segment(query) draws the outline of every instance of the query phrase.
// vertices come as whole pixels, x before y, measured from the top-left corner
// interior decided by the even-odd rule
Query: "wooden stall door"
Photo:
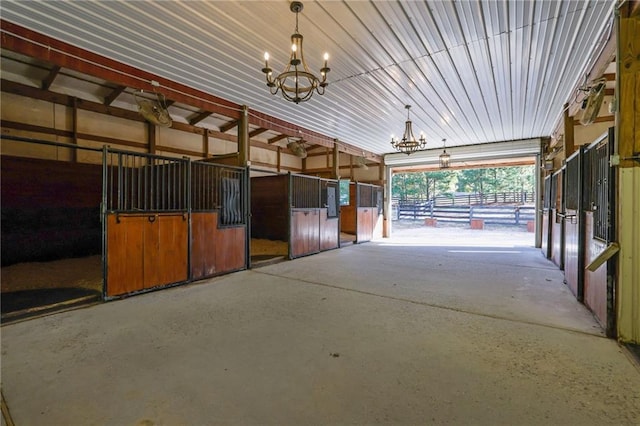
[[[579,247],[579,221],[578,212],[574,210],[567,210],[567,214],[565,222],[565,242],[564,265],[565,280],[571,292],[578,298],[580,298],[582,291],[579,282],[579,263],[578,259]]]
[[[246,226],[234,226],[236,227],[220,228],[215,230],[215,267],[216,273],[221,273],[235,271],[245,269],[247,264],[246,251]]]
[[[370,241],[372,239],[374,222],[373,224],[372,210],[377,210],[377,208],[371,207],[359,207],[357,210],[357,236],[356,240],[358,243]]]
[[[144,286],[144,230],[147,219],[145,216],[121,217],[112,214],[107,216],[107,283],[106,287],[108,296],[120,295],[142,290]]]
[[[319,209],[305,209],[303,210],[293,210],[291,214],[291,230],[290,237],[291,257],[297,257],[320,252],[320,216]]]
[[[320,250],[323,251],[333,249],[338,247],[340,234],[339,231],[339,222],[338,218],[327,218],[327,209],[320,209]]]
[[[113,296],[125,294],[145,289],[187,280],[188,232],[188,223],[183,215],[167,215],[146,214],[127,216],[108,215],[107,222],[107,296]]]
[[[552,260],[561,270],[564,269],[564,259],[563,255],[564,247],[564,215],[559,213],[557,210],[552,210],[551,212],[552,230],[551,237],[552,247]]]
[[[542,253],[547,259],[551,259],[551,235],[552,227],[550,226],[551,218],[551,214],[550,210],[544,210],[541,217],[542,225],[542,230],[541,249]]]
[[[192,213],[191,270],[191,275],[193,279],[198,279],[214,275],[216,272],[216,259],[215,240],[217,224],[217,212],[203,212],[201,213]]]
[[[584,303],[593,313],[603,327],[607,330],[607,261],[594,272],[586,270],[584,281]],[[592,212],[585,212],[585,260],[587,265],[600,254],[606,247],[606,243],[593,238],[593,233],[594,221]]]
[[[382,238],[383,234],[383,215],[379,214],[378,207],[373,207],[372,210],[372,239]]]
[[[150,250],[145,250],[145,288],[148,288],[188,280],[188,223],[186,215],[178,214],[180,215],[159,215],[155,222],[155,226],[150,226],[157,235],[157,241],[152,241],[155,252],[150,254]]]

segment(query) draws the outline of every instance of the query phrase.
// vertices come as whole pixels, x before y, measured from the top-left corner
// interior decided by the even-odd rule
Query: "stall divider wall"
[[[191,169],[191,247],[191,279],[199,279],[246,268],[247,234],[247,203],[246,192],[247,172],[245,168],[226,166],[205,162],[191,162]]]

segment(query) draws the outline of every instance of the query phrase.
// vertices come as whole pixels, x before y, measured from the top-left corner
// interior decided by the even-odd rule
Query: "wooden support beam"
[[[601,116],[594,119],[593,123],[612,122],[612,124],[615,120],[615,116],[611,115],[606,115],[608,116]],[[581,125],[580,120],[576,119],[572,119],[574,126]]]
[[[220,132],[222,132],[224,133],[238,126],[239,122],[238,120],[234,120],[224,124],[219,127]]]
[[[640,41],[638,37],[640,33],[640,15],[629,16],[634,9],[621,10],[622,14],[619,23],[619,54],[618,58],[620,74],[619,79],[619,110],[618,133],[618,151],[621,159],[620,168],[638,167],[637,159],[640,154],[640,105],[638,101],[640,97]]]
[[[72,143],[76,145],[78,144],[78,105],[77,107],[78,101],[76,97],[72,97],[72,131],[73,135],[72,139]],[[77,162],[77,150],[72,150],[71,159],[72,162]],[[53,127],[56,127],[55,122]]]
[[[569,157],[575,150],[574,139],[574,122],[573,118],[569,116],[569,103],[565,104],[563,109],[564,125],[564,136],[563,140],[564,146],[565,158]]]
[[[281,148],[279,145],[277,148],[277,171],[280,172],[281,170]]]
[[[114,89],[113,89],[111,93],[105,97],[103,104],[107,106],[111,105],[119,95],[123,93],[126,88],[126,86],[118,86]]]
[[[147,134],[148,152],[151,154],[156,154],[157,150],[156,141],[156,126],[150,123],[147,123]]]
[[[268,139],[268,143],[271,144],[275,143],[279,141],[288,137],[288,135],[284,134],[282,134]]]
[[[193,126],[194,125],[200,122],[208,117],[213,114],[212,112],[208,111],[204,111],[202,112],[197,114],[191,118],[189,120],[189,124]]]
[[[202,146],[203,158],[208,158],[209,156],[209,143],[208,134],[207,132],[203,132],[202,137]]]
[[[332,174],[332,178],[334,179],[338,179],[340,178],[339,167],[339,162],[340,154],[337,143],[334,143],[334,146],[332,154],[333,154]]]
[[[237,139],[238,153],[238,158],[239,166],[245,167],[249,165],[251,157],[250,152],[251,145],[250,143],[250,139],[248,135],[249,124],[248,117],[248,106],[242,106],[242,113],[238,125]]]
[[[61,69],[61,67],[57,65],[54,65],[49,72],[46,78],[42,81],[41,86],[42,90],[48,90],[59,73]]]
[[[265,128],[258,128],[254,130],[250,132],[249,133],[249,137],[252,138],[261,134],[269,130]]]

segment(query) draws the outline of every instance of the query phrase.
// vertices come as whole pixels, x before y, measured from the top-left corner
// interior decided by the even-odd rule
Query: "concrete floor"
[[[132,425],[279,424],[500,424],[565,425],[640,424],[640,369],[614,341],[605,338],[593,318],[568,292],[561,272],[532,247],[531,233],[509,237],[488,231],[425,229],[395,233],[393,239],[358,245],[198,283],[18,323],[2,327],[2,389],[16,425]],[[455,239],[445,247],[436,247],[453,234]]]

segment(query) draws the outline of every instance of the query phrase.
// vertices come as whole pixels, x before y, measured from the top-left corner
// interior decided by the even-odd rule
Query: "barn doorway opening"
[[[413,236],[424,235],[432,243],[447,245],[451,243],[466,243],[477,240],[494,245],[496,238],[504,239],[534,245],[534,236],[536,215],[535,174],[535,165],[519,165],[507,167],[496,167],[465,169],[449,169],[396,172],[392,178],[392,206],[391,211],[393,236],[403,235],[408,229],[416,230],[425,228],[423,232],[413,232]],[[458,239],[464,233],[466,241]],[[466,233],[462,230],[470,230],[474,233]]]

